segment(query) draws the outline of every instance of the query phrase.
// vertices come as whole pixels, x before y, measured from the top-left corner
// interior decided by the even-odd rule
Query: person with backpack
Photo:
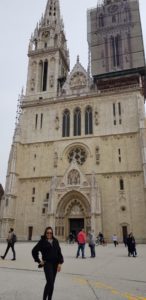
[[[11,248],[12,252],[13,252],[13,256],[12,261],[15,261],[16,259],[16,253],[14,247],[17,240],[16,234],[14,233],[14,229],[12,228],[10,228],[7,239],[7,247],[4,255],[0,257],[4,260],[10,248]]]

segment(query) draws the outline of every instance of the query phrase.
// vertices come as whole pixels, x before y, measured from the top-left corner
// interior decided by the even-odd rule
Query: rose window
[[[73,148],[69,153],[68,156],[68,161],[71,163],[74,159],[79,165],[83,165],[83,164],[86,160],[87,159],[87,155],[86,151],[82,148],[78,147]]]

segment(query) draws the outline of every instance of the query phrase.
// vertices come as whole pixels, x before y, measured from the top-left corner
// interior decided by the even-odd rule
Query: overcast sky
[[[0,110],[0,181],[4,186],[8,158],[14,130],[18,94],[20,93],[22,87],[26,85],[27,67],[28,62],[27,57],[28,42],[31,34],[45,9],[47,0],[0,0],[0,37],[1,41],[0,56],[0,99],[1,103]],[[75,63],[77,55],[79,54],[81,63],[87,68],[88,56],[88,50],[86,34],[87,30],[86,31],[87,26],[86,15],[87,8],[96,7],[97,3],[97,0],[60,0],[61,8],[61,13],[63,17],[70,55],[71,63],[71,69]],[[146,47],[146,0],[140,0],[140,7],[144,37],[145,49]]]

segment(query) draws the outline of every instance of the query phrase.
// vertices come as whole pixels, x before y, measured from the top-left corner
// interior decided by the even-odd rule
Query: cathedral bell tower
[[[66,79],[67,74],[69,70],[69,52],[68,52],[63,22],[60,15],[60,9],[59,0],[48,0],[47,3],[45,13],[42,17],[40,22],[37,25],[34,32],[31,37],[28,51],[29,63],[28,72],[26,93],[26,97],[31,98],[30,96],[38,95],[38,98],[50,98],[58,96],[63,85]]]
[[[91,70],[94,81],[100,90],[104,89],[108,87],[121,86],[121,77],[123,81],[123,85],[127,85],[127,82],[137,82],[141,80],[144,87],[145,69],[145,58],[141,24],[138,0],[104,0],[100,1],[98,0],[97,8],[88,11],[88,41],[91,58]],[[131,76],[133,73],[133,79]]]

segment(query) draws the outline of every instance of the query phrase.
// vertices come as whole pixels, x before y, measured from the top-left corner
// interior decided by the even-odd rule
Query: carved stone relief
[[[85,86],[86,86],[87,82],[85,75],[79,72],[75,73],[72,77],[70,81],[70,87],[73,88],[79,88]]]
[[[57,168],[58,164],[58,155],[56,151],[54,154],[54,168]]]
[[[100,163],[100,158],[99,147],[96,147],[96,151],[95,149],[96,155],[96,164],[99,165]]]
[[[78,205],[74,205],[71,210],[70,213],[70,215],[75,216],[82,215],[82,211],[80,207]]]
[[[79,185],[80,183],[80,175],[78,171],[74,169],[75,170],[71,170],[68,176],[68,184],[71,185]]]

